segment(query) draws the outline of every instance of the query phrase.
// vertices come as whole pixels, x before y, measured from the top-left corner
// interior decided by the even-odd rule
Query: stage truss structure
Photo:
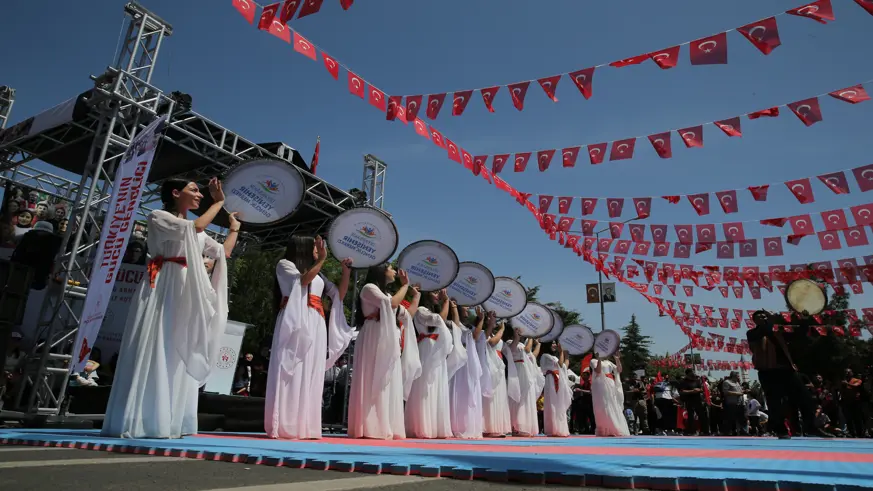
[[[15,89],[7,86],[0,86],[0,130],[4,129],[7,125],[15,99]]]
[[[72,419],[100,419],[103,415],[68,415],[64,401],[69,377],[67,365],[72,361],[71,349],[79,323],[78,313],[86,295],[88,278],[100,235],[100,228],[112,191],[115,167],[137,133],[160,115],[169,115],[161,145],[171,144],[204,161],[205,165],[161,178],[178,178],[201,182],[224,173],[239,163],[256,158],[284,159],[240,135],[190,110],[190,98],[180,98],[178,93],[166,94],[151,82],[162,44],[174,32],[171,25],[136,2],[129,2],[124,6],[123,39],[114,65],[100,76],[91,76],[95,87],[84,99],[87,110],[85,117],[0,146],[0,174],[5,179],[72,202],[69,224],[54,269],[55,281],[51,282],[40,312],[35,345],[27,356],[24,378],[11,409],[0,411],[0,417],[57,421]],[[260,248],[276,248],[284,246],[289,235],[296,232],[315,233],[325,229],[333,216],[354,206],[354,196],[329,185],[298,165],[305,182],[305,195],[301,208],[306,210],[306,220],[289,222],[255,234],[243,233],[240,242]],[[49,155],[91,141],[81,181],[76,182],[38,169],[33,163]],[[139,211],[142,219],[160,203],[160,180],[147,184]]]

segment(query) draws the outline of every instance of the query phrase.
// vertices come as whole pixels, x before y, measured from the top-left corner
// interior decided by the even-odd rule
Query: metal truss
[[[7,86],[0,86],[0,130],[4,129],[7,125],[15,99],[15,89]]]
[[[362,186],[367,195],[367,205],[384,210],[384,201],[385,179],[388,165],[372,155],[368,154],[364,156],[363,181]]]

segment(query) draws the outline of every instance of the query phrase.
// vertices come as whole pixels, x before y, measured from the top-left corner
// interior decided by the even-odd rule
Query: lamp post
[[[600,308],[601,326],[601,332],[605,331],[605,311],[603,299],[602,268],[598,268],[598,292]],[[598,244],[598,251],[599,249],[599,235],[604,232],[609,231],[611,227],[608,227],[594,233]],[[646,217],[636,216],[619,223],[623,225]]]

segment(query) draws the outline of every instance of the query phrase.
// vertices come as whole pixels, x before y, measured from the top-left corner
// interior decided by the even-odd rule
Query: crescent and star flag
[[[587,303],[600,303],[600,292],[598,284],[587,284],[586,287],[586,293]]]
[[[320,146],[320,136],[318,136],[316,144],[313,157],[311,161],[310,168],[311,173],[314,175],[316,174],[316,170],[319,162]]]

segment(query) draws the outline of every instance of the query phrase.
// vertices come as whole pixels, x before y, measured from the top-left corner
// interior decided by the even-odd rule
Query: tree
[[[623,328],[624,334],[620,343],[622,362],[623,367],[632,370],[644,369],[648,366],[651,355],[649,349],[651,345],[650,337],[643,335],[634,315],[632,316],[629,324]]]
[[[582,324],[582,319],[581,315],[578,311],[566,309],[560,302],[547,302],[545,305],[556,313],[562,320],[564,327],[576,324]]]

